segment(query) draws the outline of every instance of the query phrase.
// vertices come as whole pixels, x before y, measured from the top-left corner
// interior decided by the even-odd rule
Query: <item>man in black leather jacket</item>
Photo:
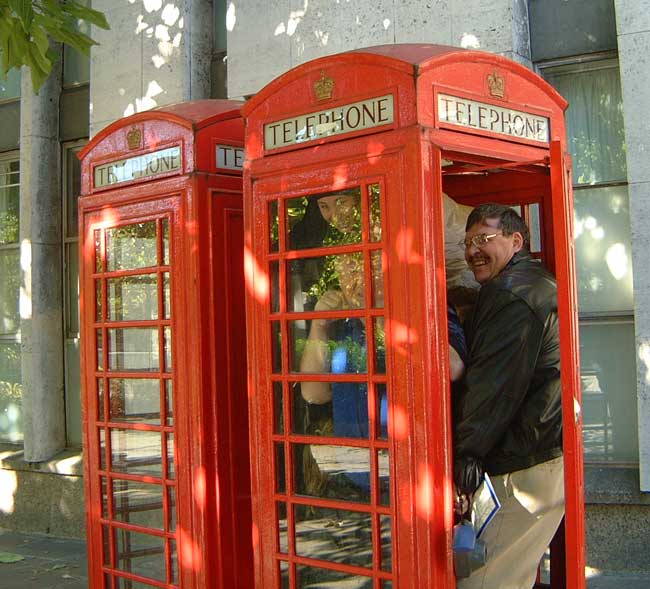
[[[502,506],[496,517],[485,530],[482,537],[487,546],[488,556],[487,564],[459,583],[458,587],[464,589],[530,589],[534,583],[537,566],[563,515],[564,491],[559,337],[557,315],[557,291],[555,279],[529,253],[529,231],[515,211],[502,205],[484,204],[473,210],[466,224],[465,258],[481,287],[474,309],[466,324],[469,357],[464,390],[454,402],[454,477],[458,493],[472,496],[483,472],[489,473]]]

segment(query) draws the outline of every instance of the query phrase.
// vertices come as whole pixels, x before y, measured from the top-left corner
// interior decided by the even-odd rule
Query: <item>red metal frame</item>
[[[250,586],[250,567],[232,567],[231,563],[252,560],[250,538],[250,487],[248,461],[243,294],[241,172],[217,169],[214,148],[217,143],[243,147],[243,124],[239,112],[240,103],[225,101],[198,101],[138,114],[109,125],[82,152],[82,196],[80,200],[80,266],[82,341],[83,423],[90,587],[130,587],[130,581],[156,587]],[[124,321],[107,321],[108,279],[149,274],[170,276],[169,296],[171,316],[163,316],[165,294],[162,279],[156,281],[158,317]],[[99,188],[93,186],[94,166],[154,152],[168,145],[182,146],[182,168],[173,172]],[[107,271],[104,234],[118,227],[127,227],[151,221],[157,227],[155,255],[150,267]],[[159,369],[151,373],[124,367],[109,371],[109,350],[106,334],[109,328],[148,328],[158,330]],[[110,409],[116,402],[109,392],[108,380],[119,378],[152,378],[160,383],[159,419],[156,415],[133,416],[129,423]],[[138,431],[160,434],[160,475],[148,475],[136,458],[148,451],[137,442]],[[157,486],[161,507],[149,500],[132,505],[138,494],[123,491],[123,481]],[[124,459],[134,464],[135,472],[126,472],[111,460],[111,432],[124,431]],[[168,226],[169,260],[162,260],[162,223]],[[123,532],[146,535],[132,537],[141,543],[130,547],[115,535]],[[103,365],[98,368],[96,330],[103,332]],[[99,413],[97,381],[104,382],[103,412]],[[101,315],[96,310],[95,283],[101,284]],[[171,369],[162,363],[171,342],[173,359]],[[163,554],[146,549],[160,537]],[[166,399],[167,383],[173,383],[173,405]],[[129,521],[121,520],[120,505],[130,510]],[[95,233],[102,237],[96,266]],[[139,132],[138,140],[126,141],[133,128]],[[106,494],[102,489],[102,481],[107,481]],[[174,421],[166,420],[171,409]],[[139,565],[130,571],[129,562]]]
[[[292,474],[278,492],[274,443],[284,444],[288,473],[292,473],[290,444],[308,443],[360,444],[344,438],[319,439],[274,432],[273,382],[281,382],[285,424],[289,422],[288,383],[310,378],[289,371],[287,322],[298,317],[282,308],[271,314],[270,262],[325,253],[322,248],[299,253],[284,251],[285,229],[280,215],[278,253],[270,251],[268,203],[377,181],[383,186],[383,241],[387,369],[391,426],[389,439],[391,490],[390,514],[393,522],[393,556],[392,587],[416,589],[454,586],[451,545],[452,522],[449,381],[447,362],[446,302],[442,190],[467,205],[492,199],[523,206],[524,217],[530,204],[540,203],[542,258],[557,275],[564,394],[566,522],[566,582],[554,567],[554,587],[584,588],[583,482],[580,421],[574,418],[574,399],[579,402],[577,323],[572,233],[572,200],[565,167],[566,144],[563,111],[567,104],[552,88],[530,71],[503,58],[478,52],[423,45],[395,45],[366,49],[319,59],[298,67],[270,83],[241,109],[247,121],[247,164],[244,183],[247,272],[247,298],[252,477],[255,542],[255,586],[260,589],[296,588],[296,567],[309,561],[294,552],[295,530],[288,516],[288,552],[278,551],[276,502],[343,507],[332,499],[307,499],[294,491]],[[264,149],[264,124],[389,93],[394,93],[395,123],[389,131],[382,128],[316,139],[269,152]],[[551,123],[549,144],[455,128],[437,122],[435,95],[438,89],[458,88],[458,95],[536,113],[545,113]],[[278,325],[283,348],[281,370],[273,372],[271,323]],[[314,83],[326,75],[334,81],[331,100],[318,100],[311,90]],[[442,158],[454,160],[456,166],[485,175],[455,177],[442,167]],[[389,578],[377,568],[377,559],[363,572],[377,589]],[[487,81],[493,73],[505,80],[504,97],[491,96]],[[335,563],[318,561],[322,568],[362,574],[362,570]],[[336,313],[300,313],[301,320],[340,316]],[[376,382],[371,370],[367,376],[348,376],[343,380]],[[280,585],[279,565],[286,562],[288,585]],[[346,313],[368,318],[375,312],[364,308]],[[345,246],[336,251],[366,251],[367,245]],[[284,265],[280,263],[280,293],[285,287]]]

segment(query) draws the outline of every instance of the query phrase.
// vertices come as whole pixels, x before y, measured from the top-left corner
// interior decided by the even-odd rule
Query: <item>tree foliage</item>
[[[79,20],[106,29],[110,28],[104,15],[76,0],[0,0],[0,56],[1,74],[5,79],[10,69],[19,68],[24,65],[30,68],[33,88],[37,92],[49,75],[58,54],[50,48],[50,40],[67,45],[89,56],[91,46],[97,43],[87,35],[78,30]]]

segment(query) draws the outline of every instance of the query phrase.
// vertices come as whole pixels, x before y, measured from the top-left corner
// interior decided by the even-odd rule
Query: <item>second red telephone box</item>
[[[492,54],[428,45],[392,45],[354,51],[305,63],[272,82],[245,105],[246,133],[245,199],[253,504],[256,551],[255,570],[257,589],[326,587],[424,589],[453,588],[451,446],[446,294],[453,258],[445,238],[446,200],[460,206],[495,200],[518,208],[532,231],[532,252],[557,274],[566,475],[566,566],[556,587],[584,588],[583,496],[577,348],[577,323],[572,244],[572,210],[563,111],[567,104],[549,85],[524,67]]]
[[[243,124],[237,102],[206,100],[168,106],[121,119],[100,132],[82,152],[82,194],[80,200],[80,255],[84,441],[90,587],[103,589],[241,587],[251,587],[250,495],[243,290],[243,222],[241,197],[243,153]]]

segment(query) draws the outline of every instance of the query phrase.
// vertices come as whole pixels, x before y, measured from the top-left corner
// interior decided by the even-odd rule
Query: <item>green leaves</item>
[[[50,40],[65,44],[89,56],[91,46],[97,43],[87,35],[79,31],[79,23],[83,21],[106,30],[110,28],[105,17],[101,12],[94,10],[75,0],[0,0],[0,75],[6,78],[8,71],[13,68],[19,68],[24,65],[30,68],[32,81],[36,93],[50,74],[56,55],[50,48]]]

